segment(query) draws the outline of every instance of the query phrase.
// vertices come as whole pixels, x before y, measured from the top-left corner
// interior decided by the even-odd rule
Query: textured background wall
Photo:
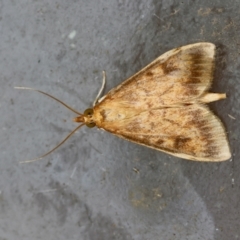
[[[240,114],[239,105],[240,87],[240,43],[239,39],[240,1],[198,0],[194,1],[154,0],[135,1],[125,0],[68,0],[43,1],[33,0],[0,0],[0,131],[0,240],[32,239],[65,240],[98,240],[192,239],[226,240],[240,238],[239,219],[240,179],[239,124]],[[166,51],[179,46],[200,41],[210,41],[217,45],[217,65],[212,92],[227,92],[228,99],[210,105],[211,109],[220,117],[226,126],[230,141],[233,157],[232,161],[211,164],[182,160],[120,139],[106,132],[84,127],[59,149],[52,154],[38,162],[19,165],[19,161],[39,156],[53,147],[69,133],[76,125],[70,121],[73,114],[52,100],[37,93],[12,89],[15,85],[38,88],[51,94],[82,112],[91,105],[101,84],[103,69],[107,74],[107,83],[105,93],[139,70]]]

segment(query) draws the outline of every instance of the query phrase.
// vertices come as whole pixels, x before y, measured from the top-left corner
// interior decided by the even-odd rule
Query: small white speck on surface
[[[72,40],[73,39],[75,38],[77,32],[75,31],[77,30],[73,30],[68,36],[68,38]]]
[[[71,49],[75,49],[76,47],[76,45],[74,44],[70,44]]]
[[[45,190],[39,191],[36,193],[43,193],[54,192],[58,190],[59,189],[47,189]]]
[[[71,176],[69,177],[72,179],[74,175],[77,168],[78,167],[75,167],[72,172]]]
[[[234,119],[232,120],[236,120],[236,118],[229,114],[228,113],[229,118]]]

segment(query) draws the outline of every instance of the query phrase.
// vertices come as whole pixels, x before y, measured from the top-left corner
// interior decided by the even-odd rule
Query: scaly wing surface
[[[100,102],[104,99],[105,102],[111,101],[120,101],[124,104],[130,104],[134,107],[143,109],[154,108],[161,106],[177,105],[183,103],[190,103],[195,101],[205,93],[209,88],[212,82],[214,66],[215,45],[211,43],[196,43],[171,50],[162,55],[140,71],[112,90],[100,100]]]
[[[200,98],[205,95],[211,84],[214,66],[214,62],[215,46],[210,43],[197,43],[174,49],[162,55],[139,72],[125,81],[102,98],[94,108],[94,120],[97,126],[118,136],[137,143],[180,157],[193,160],[206,161],[220,161],[229,159],[231,155],[223,125],[220,121],[208,108],[201,104]]]
[[[137,113],[131,117],[122,119],[118,121],[104,121],[102,124],[102,128],[118,136],[133,142],[153,148],[173,155],[179,157],[192,160],[205,161],[221,161],[229,159],[231,156],[227,139],[222,123],[215,115],[211,113],[207,107],[195,104],[177,108],[168,108],[148,110],[141,113]]]

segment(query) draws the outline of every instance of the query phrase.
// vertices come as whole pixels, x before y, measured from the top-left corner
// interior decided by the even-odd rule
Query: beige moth
[[[24,89],[34,90],[42,93],[58,101],[79,115],[73,121],[82,123],[60,143],[53,149],[39,158],[34,159],[29,161],[34,161],[46,156],[57,148],[62,144],[76,131],[83,125],[90,127],[98,127],[126,140],[167,153],[177,157],[191,160],[215,162],[227,160],[231,157],[228,141],[222,122],[211,112],[206,104],[207,103],[226,98],[226,94],[208,92],[212,82],[215,62],[215,44],[205,42],[201,42],[173,49],[163,54],[137,73],[123,82],[97,101],[92,108],[87,109],[83,114],[71,108],[51,95],[35,89],[25,88]]]

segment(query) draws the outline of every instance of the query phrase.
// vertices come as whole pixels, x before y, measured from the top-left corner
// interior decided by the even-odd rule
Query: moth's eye
[[[90,128],[92,128],[96,126],[97,125],[93,122],[89,122],[91,123],[86,123],[86,126]]]
[[[89,108],[90,109],[86,109],[84,112],[84,115],[87,116],[93,115],[93,109]]]

